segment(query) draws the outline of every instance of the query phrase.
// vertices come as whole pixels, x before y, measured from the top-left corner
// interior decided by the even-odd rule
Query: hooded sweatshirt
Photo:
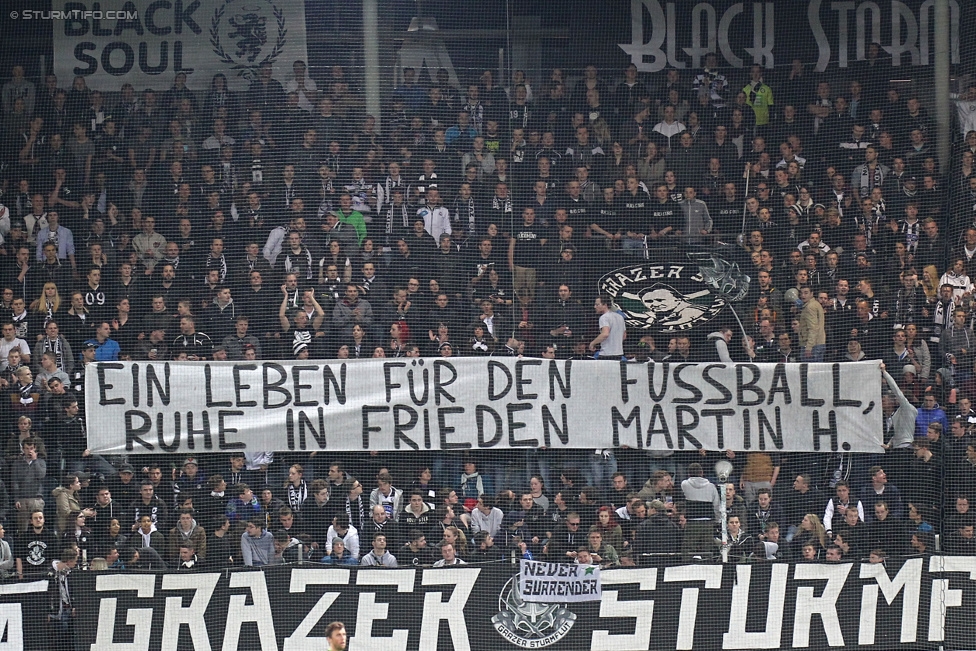
[[[254,537],[245,532],[241,535],[241,548],[244,565],[249,566],[260,566],[269,565],[274,556],[275,551],[274,546],[274,537],[272,533],[264,529],[260,537]]]
[[[198,557],[202,560],[206,558],[206,549],[207,537],[203,528],[199,526],[195,518],[191,523],[190,531],[183,531],[179,525],[170,530],[169,540],[171,557],[176,558],[179,556],[179,548],[183,543],[188,542],[192,544]]]
[[[493,538],[497,536],[502,527],[503,513],[500,508],[492,508],[486,516],[480,509],[477,508],[471,511],[471,529],[473,534],[479,531],[487,531]]]
[[[401,517],[401,521],[407,529],[416,528],[422,529],[428,527],[431,509],[427,503],[423,501],[420,514],[415,514],[410,508],[409,502]]]
[[[68,488],[60,486],[52,490],[52,495],[55,499],[57,507],[57,530],[61,532],[65,531],[68,524],[68,518],[71,511],[81,511],[81,506],[76,494]]]
[[[690,477],[682,482],[681,487],[686,500],[686,515],[689,520],[714,519],[718,521],[720,517],[720,500],[717,488],[707,479],[703,477]]]
[[[926,436],[929,425],[936,422],[942,424],[942,435],[946,436],[949,430],[949,424],[944,410],[937,404],[932,409],[922,407],[918,409],[915,421],[915,436],[921,438]]]

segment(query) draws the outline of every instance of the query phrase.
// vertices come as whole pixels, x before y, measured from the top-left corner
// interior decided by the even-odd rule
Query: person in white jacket
[[[900,478],[905,478],[910,470],[914,455],[912,445],[915,438],[915,424],[918,408],[909,401],[900,388],[896,380],[887,372],[885,364],[881,363],[880,368],[884,379],[891,392],[882,396],[882,412],[884,419],[883,446],[886,450],[885,463],[895,482]]]
[[[426,200],[426,205],[420,208],[417,213],[419,219],[423,219],[425,225],[425,229],[433,238],[435,242],[439,242],[442,234],[451,234],[450,213],[448,209],[442,205],[439,190],[435,188],[429,188],[425,194]]]
[[[348,514],[341,513],[333,519],[333,524],[329,527],[326,540],[326,554],[331,554],[334,541],[338,538],[343,541],[345,547],[354,559],[359,560],[360,556],[360,542],[358,530],[350,523]]]
[[[482,531],[487,531],[492,538],[496,538],[501,530],[504,515],[501,509],[494,507],[494,497],[488,494],[483,494],[478,497],[476,508],[471,513],[471,528],[472,534]]]
[[[954,100],[960,131],[964,137],[968,137],[969,133],[976,130],[976,80],[971,80],[965,91],[958,94],[951,94],[950,97]]]
[[[975,287],[972,281],[966,272],[966,261],[962,258],[957,258],[952,261],[952,267],[944,273],[940,279],[939,286],[950,285],[952,288],[954,302],[958,304],[972,295]]]
[[[384,472],[377,475],[377,483],[378,487],[371,492],[370,497],[370,506],[383,506],[389,517],[395,521],[399,521],[400,516],[404,508],[403,499],[403,490],[395,488],[392,484],[392,476],[388,473]]]

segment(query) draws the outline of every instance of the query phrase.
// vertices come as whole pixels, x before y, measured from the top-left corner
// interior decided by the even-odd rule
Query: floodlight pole
[[[374,116],[378,130],[382,127],[382,116],[380,96],[380,72],[378,6],[378,0],[363,0],[363,36],[365,101],[367,114]]]
[[[935,34],[938,36],[934,39],[935,57],[934,84],[936,115],[938,128],[937,133],[937,149],[939,165],[941,170],[947,170],[950,163],[951,144],[952,140],[951,128],[950,69],[950,0],[934,0]]]

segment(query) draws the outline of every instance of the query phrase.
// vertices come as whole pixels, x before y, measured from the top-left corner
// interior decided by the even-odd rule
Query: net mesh
[[[2,318],[0,418],[7,432],[0,553],[1,594],[8,641],[29,648],[206,648],[300,648],[344,637],[326,625],[342,620],[353,648],[593,648],[971,647],[976,469],[972,298],[976,273],[976,87],[971,80],[973,3],[948,2],[946,32],[938,30],[938,2],[764,3],[418,1],[286,4],[229,0],[186,11],[183,32],[164,46],[150,3],[127,4],[139,17],[53,16],[47,7],[10,13],[3,75]],[[83,401],[87,363],[489,357],[591,360],[595,354],[636,364],[883,362],[881,427],[862,435],[885,445],[874,453],[674,448],[520,448],[451,452],[253,451],[233,456],[177,448],[168,454],[91,454],[83,441],[100,405]],[[532,603],[519,591],[520,559],[600,566],[603,601]],[[660,273],[704,264],[704,290]],[[939,47],[947,49],[948,87],[937,84]],[[457,387],[462,400],[485,387]]]

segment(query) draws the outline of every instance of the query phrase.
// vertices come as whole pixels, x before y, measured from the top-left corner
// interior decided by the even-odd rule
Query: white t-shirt
[[[14,349],[20,349],[23,361],[25,355],[30,356],[30,349],[26,341],[17,337],[8,342],[6,339],[0,338],[0,370],[6,369],[8,365],[7,361],[8,353]]]
[[[609,335],[601,344],[601,356],[619,356],[623,355],[623,342],[626,325],[623,317],[617,311],[609,311],[599,317],[599,324],[601,331],[605,327],[609,327]]]

